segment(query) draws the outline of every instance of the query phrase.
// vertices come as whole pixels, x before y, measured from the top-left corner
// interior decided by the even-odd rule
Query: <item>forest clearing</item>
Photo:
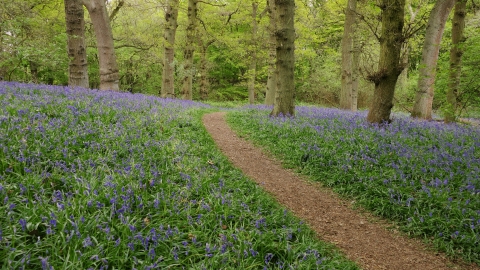
[[[283,268],[306,269],[359,269],[357,265],[348,260],[331,244],[321,242],[310,228],[232,165],[219,151],[203,126],[200,116],[219,109],[203,103],[135,94],[65,87],[2,82],[0,89],[1,112],[0,117],[0,189],[1,211],[6,214],[0,221],[0,256],[3,268],[109,269],[128,268],[146,269],[165,268],[212,269]],[[427,241],[430,245],[452,257],[478,263],[480,231],[479,169],[480,132],[476,127],[458,124],[450,125],[399,118],[389,126],[372,127],[365,121],[364,112],[352,113],[331,109],[299,106],[297,118],[268,116],[268,107],[249,107],[230,109],[227,118],[236,131],[269,148],[270,153],[283,158],[286,165],[305,174],[379,216],[395,221],[399,230]]]
[[[480,259],[480,64],[480,6],[476,0],[335,0],[73,0],[55,1],[33,0],[0,0],[0,201],[0,266],[5,269],[479,269]]]

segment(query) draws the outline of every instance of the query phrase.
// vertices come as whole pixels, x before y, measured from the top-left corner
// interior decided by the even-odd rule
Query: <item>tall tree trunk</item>
[[[402,34],[404,23],[405,0],[383,0],[381,4],[382,10],[382,27],[380,41],[380,55],[378,67],[378,71],[374,74],[370,75],[369,79],[375,83],[375,87],[374,94],[370,109],[367,116],[367,121],[371,123],[376,123],[380,124],[386,122],[390,122],[390,116],[393,105],[393,100],[395,87],[398,77],[403,69],[400,60],[400,53],[404,38]]]
[[[453,122],[457,119],[455,114],[457,105],[457,97],[460,85],[461,66],[463,51],[462,44],[464,40],[464,33],[466,10],[466,0],[457,0],[455,4],[453,21],[452,28],[452,43],[450,53],[449,87],[447,91],[447,107],[445,115],[445,121],[448,123]]]
[[[96,37],[98,52],[100,72],[100,90],[112,90],[119,91],[119,73],[114,48],[113,36],[108,14],[107,12],[105,0],[82,0],[89,13],[93,26]]]
[[[430,14],[426,31],[419,71],[419,76],[415,101],[411,116],[417,118],[428,119],[428,120],[432,119],[432,108],[436,70],[440,46],[446,22],[450,12],[454,4],[455,0],[438,0],[432,10]]]
[[[68,55],[70,59],[68,72],[69,76],[69,80],[68,82],[69,86],[78,86],[86,88],[89,88],[88,71],[85,38],[85,30],[84,11],[82,3],[78,0],[64,0],[66,24],[66,31],[68,38]]]
[[[207,51],[209,46],[214,42],[213,40],[205,42],[201,39],[200,40],[200,49],[201,47],[200,56],[200,96],[201,100],[207,100],[208,98],[209,90],[208,92],[209,83],[208,78],[207,57]]]
[[[247,74],[248,74],[248,90],[249,104],[254,104],[255,100],[255,89],[256,67],[256,49],[257,43],[256,39],[257,29],[257,13],[258,3],[253,1],[252,6],[252,24],[251,49],[250,54],[251,56],[249,70]]]
[[[275,0],[267,0],[269,19],[269,24],[268,28],[269,36],[269,42],[268,46],[269,48],[268,53],[269,51],[268,62],[268,73],[266,93],[265,100],[265,105],[274,105],[276,88],[277,87],[276,74],[276,38],[275,31],[276,33],[275,16],[276,18],[275,11]]]
[[[272,116],[287,115],[295,115],[295,86],[294,79],[295,57],[294,53],[295,49],[294,43],[295,39],[294,18],[295,4],[295,0],[275,0],[276,12],[277,13],[276,20],[277,31],[276,32],[276,51],[277,59],[276,64],[277,86],[274,107],[271,113]]]
[[[177,25],[178,9],[179,0],[169,0],[165,14],[165,19],[166,21],[164,33],[164,64],[163,69],[162,80],[161,97],[175,98],[174,87],[174,48]]]
[[[359,69],[360,59],[360,49],[361,51],[360,45],[357,39],[354,37],[353,57],[352,62],[352,86],[351,91],[352,103],[351,110],[353,111],[357,111],[358,107],[358,93],[360,73]]]
[[[182,98],[188,100],[192,100],[192,84],[194,72],[193,63],[193,56],[195,48],[194,47],[196,27],[197,13],[197,0],[189,0],[188,3],[188,15],[187,13],[188,20],[186,32],[186,45],[184,51],[184,75],[182,89]]]
[[[341,44],[342,58],[341,86],[340,99],[340,108],[350,110],[357,110],[353,106],[353,85],[354,87],[353,76],[354,69],[353,65],[354,45],[354,28],[356,21],[356,6],[357,0],[347,0],[347,7],[345,11],[345,16],[344,31]]]
[[[402,89],[402,90],[406,89],[408,81],[408,67],[410,62],[409,59],[411,48],[410,49],[410,45],[407,40],[403,45],[402,48],[401,54],[402,60],[401,59],[402,65],[406,68],[404,68],[399,76],[397,83],[397,89]],[[410,26],[414,24],[417,15],[422,5],[418,5],[415,11],[414,11],[410,1],[407,0],[407,4],[408,10],[410,14],[409,24]]]

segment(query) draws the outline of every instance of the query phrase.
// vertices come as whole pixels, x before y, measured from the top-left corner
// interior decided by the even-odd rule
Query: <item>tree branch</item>
[[[124,0],[120,0],[118,3],[118,4],[112,12],[109,17],[109,21],[112,21],[115,17],[120,9],[124,4]]]
[[[225,24],[226,26],[228,24],[232,17],[232,15],[233,15],[239,11],[239,7],[237,7],[237,9],[233,12],[228,15],[228,18]]]
[[[203,3],[211,6],[222,7],[226,6],[226,4],[214,4],[209,2],[203,1],[197,1],[197,3]]]

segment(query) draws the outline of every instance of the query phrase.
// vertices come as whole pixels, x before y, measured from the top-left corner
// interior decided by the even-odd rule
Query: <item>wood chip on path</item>
[[[353,210],[346,201],[341,199],[329,190],[318,185],[309,182],[289,170],[283,168],[279,162],[270,158],[260,150],[245,140],[240,138],[229,128],[224,119],[225,112],[217,112],[204,115],[203,122],[207,130],[215,141],[217,145],[235,166],[241,169],[243,173],[255,181],[275,198],[280,203],[292,211],[295,215],[304,220],[317,234],[321,239],[334,244],[341,249],[348,258],[354,261],[364,269],[432,270],[449,269],[480,269],[477,265],[470,265],[449,260],[444,254],[431,251],[419,240],[408,238],[397,232],[391,231],[386,229],[388,222],[380,221],[368,214]],[[372,219],[377,221],[371,223]]]

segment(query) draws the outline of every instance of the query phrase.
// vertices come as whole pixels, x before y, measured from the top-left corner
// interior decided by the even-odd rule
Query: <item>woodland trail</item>
[[[320,239],[334,244],[341,249],[344,254],[364,269],[374,269],[405,270],[416,269],[420,270],[461,269],[480,269],[480,267],[450,260],[443,254],[432,251],[421,241],[406,237],[394,229],[386,229],[393,225],[378,219],[367,213],[352,209],[351,203],[340,198],[331,191],[315,183],[311,183],[289,170],[283,168],[279,162],[269,157],[260,149],[243,139],[238,137],[229,127],[224,119],[224,111],[204,115],[203,122],[207,130],[221,150],[235,166],[239,168],[249,177],[256,182],[274,197],[279,202],[308,224],[316,233]]]

